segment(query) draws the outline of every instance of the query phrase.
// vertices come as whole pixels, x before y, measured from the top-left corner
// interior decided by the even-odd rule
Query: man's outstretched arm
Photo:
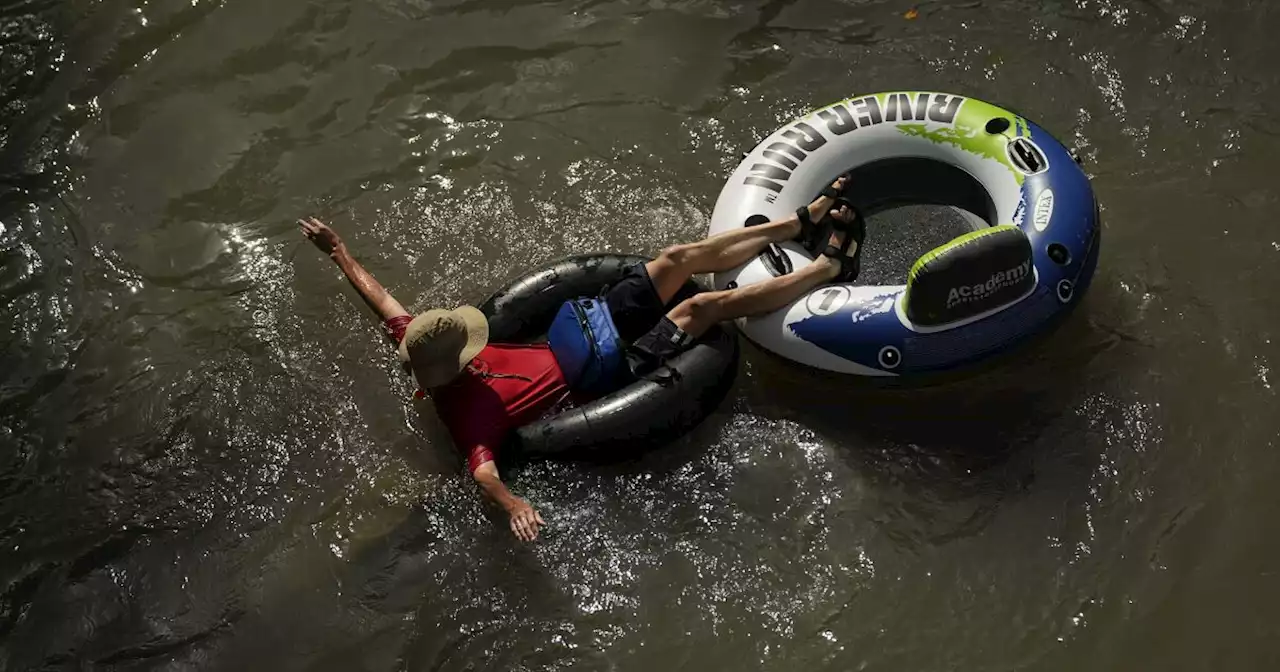
[[[541,525],[545,524],[540,515],[524,500],[512,494],[501,480],[495,463],[490,460],[482,463],[471,474],[487,498],[501,506],[508,515],[510,528],[517,537],[524,541],[532,541],[536,539]]]
[[[355,288],[362,298],[379,316],[384,322],[396,317],[409,316],[404,308],[382,285],[351,256],[339,235],[321,221],[313,217],[297,220],[303,234],[338,265],[350,283]]]

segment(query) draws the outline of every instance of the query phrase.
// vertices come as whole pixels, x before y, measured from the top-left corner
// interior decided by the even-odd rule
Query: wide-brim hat
[[[488,343],[489,330],[487,320],[483,313],[474,307],[464,305],[451,310],[435,309],[419,314],[408,325],[398,350],[400,359],[409,363],[420,386],[424,388],[438,387],[454,379]]]

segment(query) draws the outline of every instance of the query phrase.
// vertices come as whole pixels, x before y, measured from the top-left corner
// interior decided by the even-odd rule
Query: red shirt
[[[514,429],[535,420],[569,397],[569,388],[554,356],[546,344],[529,345],[489,344],[471,361],[470,367],[449,383],[430,392],[438,414],[450,433],[456,446],[467,458],[469,471],[473,473],[483,464],[495,459],[497,451]],[[403,316],[388,321],[385,325],[389,335],[398,345],[411,318]]]

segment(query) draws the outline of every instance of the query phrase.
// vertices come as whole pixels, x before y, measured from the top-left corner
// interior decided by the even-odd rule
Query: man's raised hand
[[[343,247],[343,243],[339,235],[321,221],[313,217],[299,219],[297,222],[302,233],[307,238],[319,249],[327,255],[332,255],[334,251]]]

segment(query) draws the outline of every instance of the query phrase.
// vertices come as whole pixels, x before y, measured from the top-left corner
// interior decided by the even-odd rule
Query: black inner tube
[[[607,459],[625,456],[669,442],[693,429],[724,400],[737,373],[738,339],[724,327],[715,327],[667,365],[614,393],[518,428],[509,454],[519,458],[562,457],[576,459]],[[628,268],[647,259],[631,255],[596,254],[566,258],[522,276],[496,292],[479,307],[489,320],[491,342],[525,343],[541,340],[563,301],[582,296],[594,296],[621,278]],[[676,301],[703,290],[692,280],[683,287]]]

